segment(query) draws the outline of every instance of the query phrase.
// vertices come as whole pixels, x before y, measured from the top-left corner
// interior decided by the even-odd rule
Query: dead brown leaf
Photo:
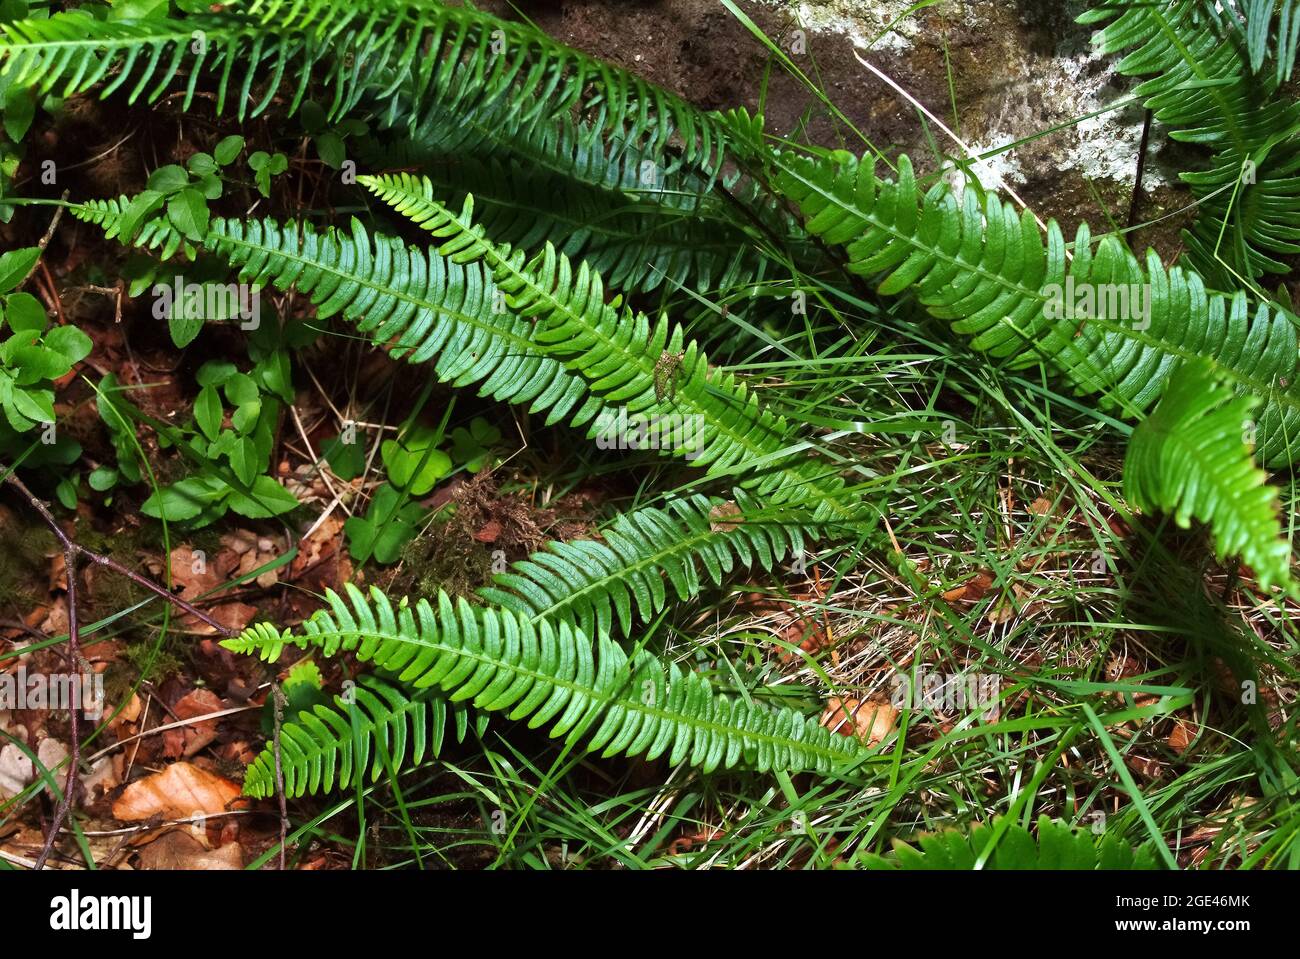
[[[176,762],[160,772],[128,785],[113,806],[113,815],[121,821],[140,821],[158,815],[171,819],[183,819],[198,815],[208,815],[227,811],[227,805],[239,796],[241,790],[235,783],[185,762]]]
[[[827,700],[826,708],[820,720],[820,725],[842,735],[854,735],[868,745],[873,745],[884,740],[895,727],[899,711],[890,704],[846,698],[832,697]]]
[[[146,870],[237,870],[243,868],[242,851],[237,843],[230,843],[210,851],[186,831],[174,829],[164,833],[160,837],[139,849],[140,868]]]

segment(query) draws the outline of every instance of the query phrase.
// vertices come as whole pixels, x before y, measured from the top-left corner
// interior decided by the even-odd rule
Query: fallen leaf
[[[237,870],[243,868],[242,851],[237,843],[229,843],[214,850],[209,850],[184,830],[171,829],[139,850],[140,868],[146,870]]]
[[[884,740],[895,727],[899,711],[890,704],[846,698],[832,697],[827,700],[826,709],[821,717],[820,725],[842,735],[854,735],[868,745],[873,745]]]
[[[26,754],[11,742],[0,749],[0,799],[9,799],[20,793],[34,778],[34,766]]]
[[[1166,740],[1167,744],[1178,754],[1184,753],[1195,739],[1196,735],[1196,726],[1182,719],[1176,719],[1174,728]]]
[[[960,601],[975,602],[982,598],[992,586],[995,581],[995,575],[991,570],[981,569],[964,584],[944,592],[942,596],[945,601],[952,602]]]
[[[177,701],[172,710],[177,720],[187,720],[219,711],[224,707],[222,701],[208,689],[195,689]],[[188,758],[215,740],[217,733],[217,720],[205,720],[177,730],[169,730],[183,733],[183,755]]]
[[[123,821],[140,821],[159,815],[172,820],[225,812],[229,803],[240,795],[240,789],[235,783],[185,762],[176,762],[161,772],[129,784],[113,806],[113,817]]]
[[[742,510],[737,504],[731,501],[715,505],[710,511],[710,530],[715,533],[723,532],[738,527],[743,521]]]
[[[38,743],[37,757],[43,767],[48,770],[55,771],[69,756],[69,748],[57,739],[47,738]],[[60,781],[60,789],[62,789],[62,782],[66,777],[65,771],[59,770],[55,775],[56,779]],[[55,792],[48,784],[46,789],[52,800],[58,801]]]

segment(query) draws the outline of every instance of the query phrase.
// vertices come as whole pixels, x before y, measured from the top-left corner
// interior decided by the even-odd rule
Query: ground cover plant
[[[0,865],[326,868],[1294,868],[1300,865],[1294,716],[1297,591],[1291,545],[1300,437],[1300,350],[1290,288],[1300,248],[1300,121],[1294,76],[1300,9],[1283,2],[1102,2],[1081,13],[1157,137],[1186,145],[1184,225],[1173,256],[1130,244],[1133,229],[1102,215],[1069,231],[1029,207],[926,106],[912,99],[932,155],[908,157],[855,128],[816,79],[802,29],[772,34],[731,1],[720,6],[808,96],[835,136],[772,130],[760,105],[705,109],[627,70],[561,44],[524,19],[430,0],[0,3],[0,408],[3,534],[0,717]]]

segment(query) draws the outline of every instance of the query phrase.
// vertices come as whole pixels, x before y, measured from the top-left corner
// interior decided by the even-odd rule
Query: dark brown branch
[[[47,229],[38,244],[38,249],[43,253],[51,240],[65,209],[63,206],[58,206]],[[20,289],[32,276],[41,260],[39,256],[15,289]],[[66,190],[62,194],[61,201],[66,202],[70,192]]]

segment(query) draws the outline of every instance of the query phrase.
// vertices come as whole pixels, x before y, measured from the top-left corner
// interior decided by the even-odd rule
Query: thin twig
[[[78,555],[71,541],[62,530],[46,505],[34,496],[11,471],[5,479],[28,499],[62,544],[67,584],[65,598],[68,620],[68,641],[67,654],[70,674],[77,675],[81,667],[79,624],[77,616],[77,577]],[[51,853],[62,826],[69,813],[74,794],[79,784],[78,780],[80,757],[80,732],[79,711],[81,704],[75,695],[68,704],[70,724],[70,752],[68,773],[63,793],[58,802],[50,829],[34,867],[36,871],[41,870]]]
[[[1148,148],[1148,144],[1153,115],[1152,111],[1148,108],[1145,112],[1144,122],[1137,157],[1135,179],[1127,221],[1126,229],[1131,230],[1137,221],[1139,207],[1143,194],[1142,184]]]
[[[273,751],[275,763],[275,776],[277,796],[279,802],[280,822],[279,870],[284,871],[286,863],[286,846],[289,823],[281,755],[281,728],[283,720],[283,711],[287,704],[287,700],[279,684],[273,684],[271,691],[273,706],[274,733],[273,742]]]
[[[71,550],[74,555],[80,556],[97,565],[110,569],[173,604],[189,615],[193,616],[226,637],[232,637],[238,632],[224,625],[187,601],[120,563],[112,558],[95,552],[70,539],[63,531],[47,508],[16,476],[12,471],[4,478],[37,510],[59,540],[65,551]]]
[[[56,208],[48,228],[38,244],[38,249],[43,253],[48,245],[62,217],[65,208],[61,205]],[[20,289],[31,277],[41,260],[39,255],[32,266],[15,289]],[[66,202],[71,191],[65,190],[62,195],[61,201]]]

